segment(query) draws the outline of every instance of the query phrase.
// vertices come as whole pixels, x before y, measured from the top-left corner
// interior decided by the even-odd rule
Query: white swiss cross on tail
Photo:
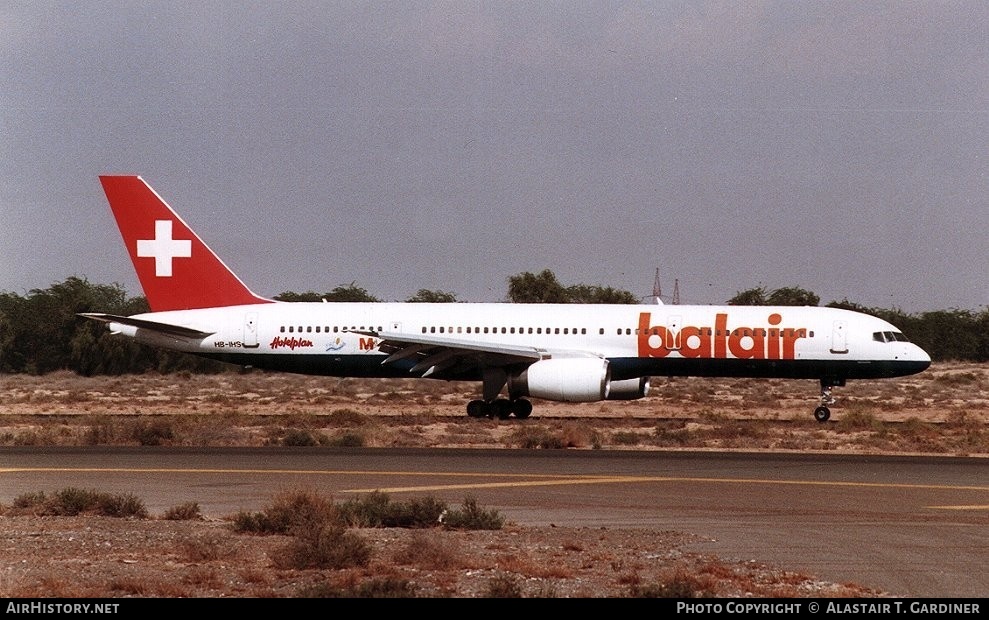
[[[155,258],[155,276],[160,277],[171,277],[173,272],[172,267],[173,258],[192,258],[192,244],[190,240],[177,240],[172,237],[173,222],[169,220],[155,220],[155,238],[151,240],[137,240],[137,257]]]
[[[267,303],[271,300],[260,297],[251,292],[237,277],[141,177],[109,175],[100,179],[148,303],[153,312]]]

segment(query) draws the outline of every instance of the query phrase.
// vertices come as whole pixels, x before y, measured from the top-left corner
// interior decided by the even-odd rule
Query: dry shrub
[[[539,425],[529,425],[528,424],[514,430],[507,438],[508,443],[523,449],[562,449],[566,446],[562,438],[558,435],[550,431],[547,427]]]
[[[235,518],[235,529],[244,532],[289,534],[294,538],[290,543],[272,554],[272,560],[278,567],[299,569],[318,568],[342,568],[367,565],[371,555],[371,547],[363,538],[347,530],[339,511],[332,501],[311,491],[298,490],[280,493],[263,512],[251,514],[242,513]]]
[[[910,417],[897,427],[896,433],[903,443],[917,451],[936,453],[944,452],[948,450],[941,433],[937,428],[914,417]]]
[[[642,442],[643,438],[642,434],[632,431],[617,431],[611,434],[611,442],[616,445],[633,446]]]
[[[325,440],[326,445],[334,447],[353,447],[355,448],[364,447],[370,442],[363,432],[350,431],[346,431]]]
[[[491,578],[487,586],[485,594],[486,598],[523,598],[523,592],[517,576],[505,573],[500,573]]]
[[[214,533],[195,537],[181,541],[180,548],[186,561],[191,562],[206,562],[233,557],[232,546],[226,536],[218,533]]]
[[[84,423],[84,429],[83,440],[86,445],[114,445],[121,441],[121,428],[120,424],[109,416],[92,416],[87,418]]]
[[[812,577],[806,574],[802,573],[787,571],[779,571],[772,577],[779,581],[779,583],[794,586],[801,585],[813,581]]]
[[[428,532],[421,530],[414,530],[406,544],[394,554],[393,559],[397,564],[414,565],[426,569],[446,570],[461,567],[463,563],[462,551],[456,541],[437,532]]]
[[[410,394],[392,390],[394,391],[389,391],[382,394],[376,394],[374,399],[386,402],[402,402],[406,400],[410,397]]]
[[[50,429],[40,429],[36,430],[33,429],[21,431],[13,436],[12,444],[16,446],[44,446],[57,445],[54,436]]]
[[[846,410],[842,415],[837,424],[838,430],[845,431],[872,431],[877,432],[883,430],[884,425],[871,411],[860,409]]]
[[[337,409],[328,414],[324,417],[324,421],[331,426],[360,426],[368,423],[367,416],[353,409],[347,408],[342,409]]]
[[[328,440],[321,433],[304,429],[289,428],[284,431],[280,444],[289,447],[311,447],[325,444]]]
[[[278,568],[293,569],[337,569],[368,566],[372,553],[371,548],[367,541],[355,533],[347,531],[346,527],[338,522],[325,522],[321,523],[308,523],[293,530],[293,539],[285,546],[271,554],[272,561]]]
[[[722,437],[727,440],[734,441],[761,439],[768,435],[765,425],[760,421],[737,421],[723,425],[717,435]]]
[[[45,576],[35,583],[27,584],[16,584],[0,588],[0,596],[12,598],[58,598],[62,599],[75,598],[89,598],[97,595],[90,593],[90,588],[83,584],[67,581],[50,576]]]
[[[561,563],[544,563],[524,555],[515,553],[497,556],[496,564],[500,570],[509,572],[529,578],[552,578],[565,579],[574,577],[573,571]]]
[[[933,383],[939,385],[955,388],[961,386],[975,386],[980,384],[982,377],[974,372],[954,372],[950,373],[939,374],[935,377]]]
[[[108,585],[109,590],[120,592],[127,595],[145,597],[152,596],[155,591],[155,584],[137,578],[129,577],[115,577]]]
[[[23,494],[15,498],[12,507],[6,511],[12,515],[63,516],[71,516],[89,514],[112,517],[148,518],[148,512],[142,501],[135,496],[128,494],[114,494],[70,487],[57,491],[50,496],[42,492],[32,492]]]
[[[638,572],[635,571],[623,574],[618,577],[617,582],[622,585],[637,586],[641,585],[642,581],[641,575]]]
[[[696,575],[681,565],[669,570],[663,572],[655,583],[633,585],[630,589],[630,596],[634,598],[689,598],[712,597],[717,595],[717,591],[712,579]]]
[[[297,594],[297,598],[414,598],[417,589],[415,585],[407,580],[389,576],[373,578],[344,587],[330,582],[326,582],[303,588]]]
[[[190,501],[170,508],[166,510],[163,516],[164,520],[202,520],[201,508],[198,502]]]
[[[694,437],[694,433],[687,428],[685,421],[678,420],[662,421],[653,429],[651,444],[661,447],[682,446],[689,444]]]
[[[311,529],[316,524],[340,521],[339,511],[331,499],[322,497],[314,491],[302,490],[289,490],[277,494],[269,505],[259,512],[255,513],[241,512],[234,516],[234,530],[243,533],[270,534],[291,534],[295,528]]]
[[[731,418],[721,411],[710,408],[704,408],[697,413],[697,417],[700,421],[711,424],[721,423],[730,419]]]
[[[204,566],[194,566],[183,577],[182,582],[193,586],[210,588],[218,586],[221,582],[221,578],[217,571],[214,567]]]
[[[169,420],[159,419],[139,419],[131,423],[131,428],[129,434],[130,438],[142,446],[149,446],[172,445],[177,435]]]
[[[742,403],[745,408],[758,408],[775,409],[779,407],[780,403],[780,395],[773,390],[768,389],[753,389],[748,391],[743,397]]]
[[[200,446],[251,445],[250,434],[246,429],[250,424],[250,419],[242,414],[229,412],[205,415],[184,416],[173,420],[173,428],[177,439],[175,443]]]
[[[733,568],[718,560],[708,560],[700,565],[697,569],[699,573],[709,575],[715,578],[724,580],[733,578],[735,576],[735,572]]]
[[[452,445],[481,445],[494,446],[498,445],[497,437],[492,434],[490,429],[484,424],[477,420],[470,420],[464,421],[456,420],[452,423],[446,424],[443,436],[442,443]]]
[[[601,443],[599,432],[587,423],[583,422],[565,422],[560,430],[560,439],[563,447],[570,448],[581,448]]]

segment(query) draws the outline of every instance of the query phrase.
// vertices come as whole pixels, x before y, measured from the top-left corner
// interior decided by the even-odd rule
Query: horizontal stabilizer
[[[207,332],[184,326],[123,316],[100,313],[78,313],[82,317],[106,323],[117,323],[166,334],[186,338],[202,339],[212,335],[216,332]]]

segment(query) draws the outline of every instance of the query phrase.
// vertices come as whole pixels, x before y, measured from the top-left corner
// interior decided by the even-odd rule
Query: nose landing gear
[[[836,386],[845,386],[845,379],[823,378],[819,381],[821,386],[820,405],[814,410],[814,416],[817,421],[823,423],[829,420],[830,416],[830,411],[829,406],[835,404],[836,400],[832,395],[832,388]]]

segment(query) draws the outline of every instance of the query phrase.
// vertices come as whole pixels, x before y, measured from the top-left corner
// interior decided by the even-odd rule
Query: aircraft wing
[[[534,347],[506,345],[424,334],[413,334],[385,331],[357,331],[359,333],[381,339],[378,350],[389,355],[381,364],[394,364],[404,360],[415,360],[409,372],[423,377],[446,374],[455,374],[459,371],[519,365],[526,366],[534,362],[554,356],[553,352]]]
[[[205,338],[214,334],[216,332],[207,332],[184,326],[124,316],[101,313],[77,313],[82,317],[106,323],[116,323],[166,334],[186,338]]]

